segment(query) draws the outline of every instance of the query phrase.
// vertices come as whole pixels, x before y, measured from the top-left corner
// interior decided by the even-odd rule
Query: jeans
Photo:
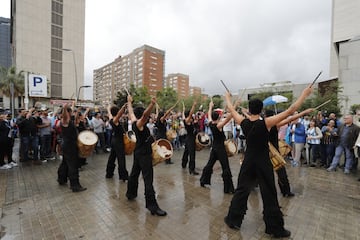
[[[336,168],[340,161],[341,156],[345,151],[345,170],[350,170],[352,166],[353,156],[353,152],[348,148],[344,146],[340,145],[338,145],[335,150],[335,155],[333,159],[330,167],[334,169]]]
[[[21,139],[21,156],[24,162],[29,160],[28,152],[30,149],[30,147],[33,151],[33,158],[34,160],[38,160],[38,151],[39,143],[38,136],[22,136]]]
[[[41,159],[45,159],[46,157],[50,157],[51,153],[51,144],[52,136],[50,135],[45,135],[40,137],[41,141],[40,150],[40,157]]]

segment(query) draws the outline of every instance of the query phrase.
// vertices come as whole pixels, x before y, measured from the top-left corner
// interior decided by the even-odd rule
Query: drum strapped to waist
[[[273,145],[270,142],[268,143],[269,147],[269,156],[273,166],[274,170],[278,170],[280,168],[285,166],[286,165],[286,161],[284,159]]]
[[[79,133],[77,140],[77,145],[79,150],[78,153],[79,157],[85,158],[90,156],[93,152],[95,148],[98,141],[98,136],[93,132],[88,130],[84,130]]]
[[[237,146],[236,142],[232,141],[234,140],[229,139],[225,141],[224,142],[225,149],[227,153],[228,158],[229,157],[234,156],[237,152]]]
[[[173,129],[169,129],[166,133],[167,141],[168,139],[171,143],[177,136],[177,132]]]
[[[123,136],[124,148],[125,155],[131,155],[133,152],[136,146],[136,137],[135,132],[131,131],[127,131]]]
[[[281,156],[284,157],[285,157],[291,152],[292,148],[291,146],[287,144],[284,140],[279,140],[279,151]]]
[[[210,139],[209,135],[204,132],[200,132],[196,135],[195,140],[195,147],[196,151],[200,151],[201,150],[205,147],[209,146],[211,142],[211,139]]]
[[[158,140],[152,143],[152,162],[153,166],[154,166],[163,161],[170,158],[173,154],[173,148],[171,144],[168,140],[164,139],[158,139]]]

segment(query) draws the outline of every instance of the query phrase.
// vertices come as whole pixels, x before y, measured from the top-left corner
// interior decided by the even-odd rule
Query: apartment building
[[[165,87],[173,88],[177,93],[179,99],[187,98],[188,97],[190,93],[189,82],[189,76],[184,74],[178,73],[171,73],[173,74],[168,74],[165,79]]]
[[[202,95],[202,89],[199,87],[194,86],[190,86],[190,95],[193,96],[198,96]]]
[[[156,96],[157,91],[160,91],[164,86],[164,75],[165,51],[146,45],[140,47],[135,49],[129,54],[122,57],[120,56],[111,63],[98,69],[94,70],[94,85],[93,92],[94,100],[101,105],[104,105],[115,100],[117,92],[125,88],[123,87],[129,88],[132,83],[137,88],[142,87],[146,87],[151,96]]]

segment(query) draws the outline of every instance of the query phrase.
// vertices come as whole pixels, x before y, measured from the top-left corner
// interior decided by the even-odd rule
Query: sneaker
[[[55,156],[48,156],[50,157],[45,157],[46,160],[55,160],[56,159]]]
[[[13,161],[8,164],[9,165],[12,167],[16,167],[19,165],[15,162]]]
[[[48,160],[44,159],[46,160],[42,160],[41,159],[42,163],[47,163]]]
[[[336,171],[335,168],[330,166],[331,167],[327,168],[328,173],[329,172]]]
[[[349,169],[345,169],[344,172],[344,174],[350,174],[350,170]]]
[[[291,164],[294,168],[295,167],[299,166],[299,163],[298,162],[293,160],[292,162],[291,160]]]
[[[5,164],[1,166],[0,165],[0,170],[5,170],[13,168],[8,164]]]

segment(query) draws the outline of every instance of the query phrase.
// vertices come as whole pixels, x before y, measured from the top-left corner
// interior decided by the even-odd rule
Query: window
[[[62,16],[55,13],[52,13],[52,23],[57,25],[62,26],[63,24],[62,20]]]
[[[51,39],[51,47],[59,49],[62,49],[62,39],[57,38],[53,37]],[[58,59],[57,57],[56,59]]]
[[[57,37],[62,38],[62,28],[58,26],[52,25],[51,28],[51,33],[52,35]]]

